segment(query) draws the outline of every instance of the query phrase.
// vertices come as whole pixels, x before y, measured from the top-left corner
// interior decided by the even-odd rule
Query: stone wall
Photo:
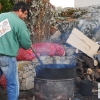
[[[99,40],[100,42],[100,13],[99,15],[100,11],[100,5],[96,5],[94,6],[87,7],[75,8],[76,9],[70,8],[57,8],[55,13],[54,16],[55,20],[53,21],[52,22],[52,23],[56,28],[60,30],[61,34],[61,36],[60,37],[64,44],[65,42],[71,33],[72,29],[75,27],[85,34],[88,37],[94,41],[98,42]]]
[[[39,42],[44,41],[50,38],[50,20],[52,17],[54,10],[54,6],[50,4],[49,0],[32,0],[31,3],[30,7],[30,11],[28,19],[28,23],[27,25],[31,33],[31,39],[33,43],[35,43]]]

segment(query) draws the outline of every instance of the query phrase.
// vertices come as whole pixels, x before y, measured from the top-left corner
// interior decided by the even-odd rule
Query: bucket
[[[35,100],[74,100],[74,78],[72,79],[55,80],[45,79],[35,78],[34,83],[34,90]]]
[[[35,68],[36,74],[36,76],[34,80],[34,90],[35,100],[74,100],[74,79],[76,75],[76,69],[75,65],[61,64],[45,64],[43,68],[41,65],[39,65]]]
[[[93,82],[88,80],[82,80],[80,83],[80,94],[84,96],[91,96],[92,94]]]
[[[45,79],[55,80],[56,79],[66,79],[75,78],[76,76],[76,69],[75,65],[60,64],[44,64],[44,67],[43,67],[40,65],[38,65],[35,69],[36,73],[36,77],[38,78]]]

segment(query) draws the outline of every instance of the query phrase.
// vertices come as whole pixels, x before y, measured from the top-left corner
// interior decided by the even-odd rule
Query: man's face
[[[19,11],[19,18],[22,19],[22,20],[26,18],[27,16],[28,11],[27,10],[24,12],[22,12],[21,8]]]

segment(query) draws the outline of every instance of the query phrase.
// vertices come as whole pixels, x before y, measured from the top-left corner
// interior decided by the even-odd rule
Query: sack
[[[64,48],[60,45],[56,43],[40,42],[42,43],[38,43],[32,44],[33,47],[38,56],[62,56],[66,53],[65,52]],[[21,47],[18,51],[18,53],[16,57],[17,61],[22,61],[20,60],[26,61],[30,61],[34,59],[35,58],[36,58],[34,53],[32,52],[31,48],[27,50],[26,50],[22,48]]]
[[[6,80],[4,74],[2,74],[2,76],[0,78],[0,86],[4,89],[6,89]]]
[[[47,56],[45,55],[50,56],[54,56],[56,50],[54,46],[55,45],[50,44],[52,43],[43,42],[41,43],[32,44],[33,47],[35,51],[41,55],[42,56]]]
[[[65,51],[63,47],[60,45],[56,43],[51,43],[45,42],[43,43],[39,43],[33,44],[33,46],[34,50],[38,53],[40,53],[40,55],[44,55],[53,56],[64,56],[65,55]]]
[[[64,56],[65,55],[65,51],[63,47],[60,45],[56,43],[52,43],[52,46],[53,44],[56,50],[55,52],[55,56]]]
[[[22,48],[21,47],[18,51],[18,53],[16,57],[17,61],[30,61],[34,59],[35,58],[36,58],[35,54],[33,53],[31,49],[26,50]],[[39,56],[39,52],[37,55]]]

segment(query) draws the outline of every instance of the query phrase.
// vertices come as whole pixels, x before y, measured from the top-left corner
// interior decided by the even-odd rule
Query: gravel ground
[[[5,90],[0,87],[0,100],[7,100],[6,91],[7,90]]]
[[[76,91],[74,95],[75,95],[74,98],[74,100],[96,100],[100,100],[100,99],[98,99],[97,92],[93,93],[93,95],[91,96],[84,96],[80,95],[78,91]],[[25,91],[20,91],[19,99],[17,100],[33,100],[34,90],[32,89],[33,90]],[[6,92],[7,91],[1,88],[0,89],[0,100],[7,100]]]
[[[83,96],[79,94],[75,94],[74,98],[76,99],[74,100],[100,100],[100,99],[98,99],[97,93],[94,93],[90,96]]]
[[[17,100],[33,100],[33,90],[28,90],[30,91],[20,91],[19,99]],[[5,90],[0,87],[0,100],[7,100],[7,95],[6,90]]]

